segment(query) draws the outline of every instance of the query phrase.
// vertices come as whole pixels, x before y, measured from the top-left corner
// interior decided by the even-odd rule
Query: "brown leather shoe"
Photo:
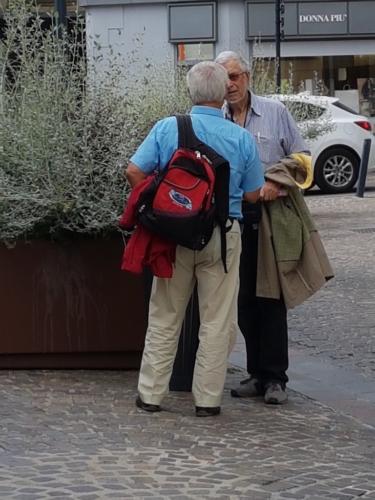
[[[161,411],[161,409],[160,405],[150,404],[143,402],[141,398],[139,396],[136,398],[136,402],[135,402],[137,407],[147,412],[151,412],[152,413]]]
[[[221,411],[221,408],[219,407],[200,407],[196,406],[196,416],[199,417],[206,417],[219,415]]]

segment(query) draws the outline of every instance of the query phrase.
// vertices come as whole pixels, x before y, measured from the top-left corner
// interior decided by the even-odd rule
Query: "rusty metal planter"
[[[120,264],[123,247],[121,238],[117,235],[106,239],[79,237],[59,243],[39,240],[26,243],[19,243],[11,250],[0,243],[0,368],[135,368],[139,367],[145,332],[145,314],[143,285],[142,280],[121,271]]]

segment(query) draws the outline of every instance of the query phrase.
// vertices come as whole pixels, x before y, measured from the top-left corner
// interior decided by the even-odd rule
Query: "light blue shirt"
[[[290,154],[300,152],[305,152],[309,154],[309,149],[304,141],[292,116],[285,106],[279,101],[275,99],[263,97],[250,93],[251,97],[251,102],[246,116],[244,128],[250,132],[255,138],[262,164],[265,170],[270,166],[278,162],[282,158]],[[230,108],[226,104],[224,111],[226,118],[232,119]]]
[[[212,148],[230,163],[229,210],[229,216],[236,218],[242,218],[241,205],[242,199],[245,192],[253,192],[260,188],[264,182],[263,170],[259,158],[254,139],[246,130],[225,119],[220,109],[204,106],[194,106],[191,111],[192,122],[194,131],[198,138]],[[130,161],[140,168],[144,173],[149,174],[158,169],[165,168],[178,145],[178,137],[177,122],[175,117],[169,117],[157,122],[131,159]]]

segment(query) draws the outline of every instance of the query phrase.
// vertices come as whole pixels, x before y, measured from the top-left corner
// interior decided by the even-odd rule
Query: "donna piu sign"
[[[313,38],[322,39],[335,38],[362,38],[375,36],[375,0],[359,0],[361,1],[321,2],[285,2],[284,31],[286,39],[296,39]],[[248,39],[260,38],[273,40],[275,32],[275,7],[273,2],[247,1],[247,21]]]

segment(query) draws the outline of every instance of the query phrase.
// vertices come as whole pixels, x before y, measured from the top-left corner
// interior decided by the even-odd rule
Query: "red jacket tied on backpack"
[[[138,274],[142,273],[145,266],[149,266],[153,275],[162,278],[171,278],[173,274],[173,264],[175,260],[176,244],[165,239],[151,232],[139,224],[135,229],[131,237],[124,250],[121,267],[122,270]],[[120,227],[125,230],[132,230],[136,224],[137,208],[139,198],[144,191],[154,181],[154,176],[150,176],[134,187],[129,197],[125,208],[119,223]]]

